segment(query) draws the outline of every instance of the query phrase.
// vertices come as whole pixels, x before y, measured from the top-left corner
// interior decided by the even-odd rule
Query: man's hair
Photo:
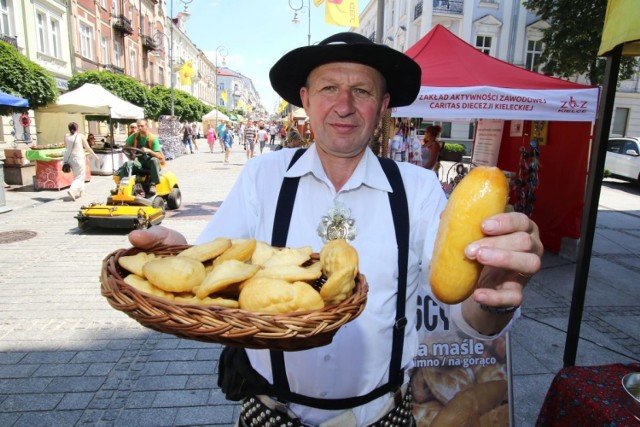
[[[79,126],[78,125],[76,122],[70,122],[68,125],[68,129],[71,133],[75,133],[78,129]]]
[[[147,125],[147,120],[145,119],[138,119],[136,123],[137,123],[138,127],[142,125]]]

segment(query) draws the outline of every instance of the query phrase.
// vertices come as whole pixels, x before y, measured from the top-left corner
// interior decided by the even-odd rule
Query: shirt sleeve
[[[161,150],[161,145],[159,141],[159,139],[157,135],[154,135],[152,143],[152,150],[155,152],[160,152]]]
[[[462,315],[462,304],[458,304],[450,306],[450,320],[454,322],[459,329],[469,336],[475,338],[485,340],[498,338],[502,336],[511,329],[516,320],[520,317],[521,309],[519,308],[515,311],[509,323],[497,334],[489,336],[481,334],[478,332],[465,321]]]
[[[133,133],[127,137],[126,142],[125,140],[125,145],[128,146],[132,146],[135,136],[135,132]]]
[[[246,163],[231,190],[220,207],[213,216],[203,231],[196,240],[195,244],[199,244],[210,241],[218,237],[249,238],[254,236],[260,210],[255,186],[256,178],[256,170],[250,166],[256,163],[251,161]]]

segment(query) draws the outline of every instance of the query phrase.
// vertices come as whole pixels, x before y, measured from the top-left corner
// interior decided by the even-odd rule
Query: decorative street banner
[[[564,90],[550,90],[518,89],[480,86],[458,87],[430,87],[422,86],[418,96],[411,105],[392,109],[392,117],[418,117],[428,119],[472,120],[477,118],[500,119],[510,120],[515,119],[558,121],[591,121],[597,112],[598,88],[577,91],[572,89]]]
[[[444,309],[429,295],[418,295],[418,330],[420,342],[419,351],[411,377],[413,397],[413,414],[419,427],[479,426],[504,427],[510,426],[512,418],[511,380],[508,334],[494,340],[479,340],[469,336],[460,330],[448,318]]]
[[[474,165],[481,166],[496,166],[500,148],[504,125],[504,120],[494,119],[479,119],[478,121],[473,148],[472,161]]]

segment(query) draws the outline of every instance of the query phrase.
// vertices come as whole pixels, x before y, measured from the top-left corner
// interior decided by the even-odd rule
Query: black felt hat
[[[272,87],[282,98],[291,104],[302,107],[302,102],[299,94],[300,88],[306,84],[306,80],[311,71],[320,65],[336,62],[352,62],[367,65],[379,71],[385,79],[390,97],[389,108],[408,105],[414,101],[419,91],[421,82],[421,68],[415,61],[404,54],[385,45],[377,44],[357,33],[343,32],[329,37],[315,45],[307,46],[295,49],[284,55],[271,69],[269,75]]]

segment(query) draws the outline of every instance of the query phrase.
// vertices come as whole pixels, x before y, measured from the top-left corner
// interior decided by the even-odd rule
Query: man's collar
[[[355,188],[361,185],[366,185],[372,188],[388,192],[392,191],[391,186],[377,158],[368,147],[364,153],[352,175],[341,190],[347,190]],[[312,144],[291,168],[285,172],[285,177],[300,177],[311,172],[315,177],[324,181],[329,182],[328,178],[318,155],[315,144]]]

